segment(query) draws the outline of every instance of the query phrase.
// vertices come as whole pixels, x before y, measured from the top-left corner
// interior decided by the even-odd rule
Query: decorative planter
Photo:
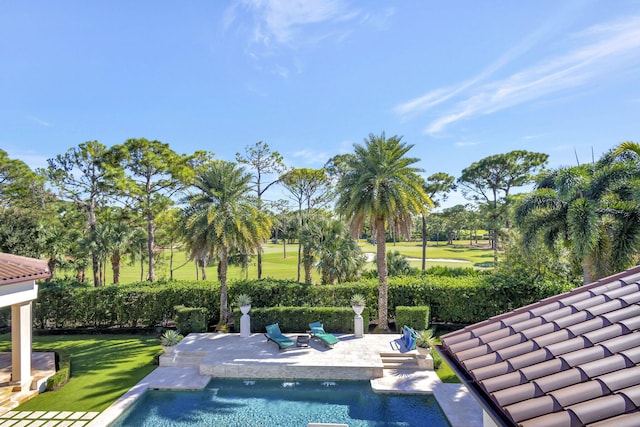
[[[360,317],[365,307],[363,306],[356,305],[352,306],[352,308],[354,311],[357,317]]]
[[[168,355],[172,355],[173,354],[175,350],[175,346],[162,346],[164,353],[164,354]]]
[[[241,311],[242,314],[245,315],[250,311],[251,307],[251,305],[244,305],[239,307]]]

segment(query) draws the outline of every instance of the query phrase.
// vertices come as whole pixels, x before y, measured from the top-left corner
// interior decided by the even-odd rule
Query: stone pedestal
[[[354,318],[354,336],[357,338],[362,338],[363,336],[364,330],[363,319],[361,315],[356,315]]]
[[[250,336],[251,335],[250,328],[250,316],[247,314],[245,314],[241,316],[240,323],[240,336],[245,338]]]

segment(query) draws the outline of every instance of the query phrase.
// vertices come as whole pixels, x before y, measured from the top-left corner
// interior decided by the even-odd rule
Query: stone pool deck
[[[318,341],[312,339],[307,347],[294,346],[280,352],[276,343],[266,341],[264,334],[253,334],[245,339],[237,334],[200,333],[187,336],[176,346],[173,354],[160,356],[160,366],[89,423],[87,427],[106,427],[129,407],[148,389],[192,390],[204,388],[212,378],[267,378],[290,379],[370,380],[373,391],[380,393],[434,394],[453,427],[471,427],[482,426],[482,412],[480,407],[461,384],[443,384],[430,367],[431,359],[418,361],[416,351],[406,351],[400,342],[399,335],[366,334],[361,338],[356,338],[352,335],[338,335],[341,341],[332,348],[328,348]],[[286,334],[296,341],[297,334]]]

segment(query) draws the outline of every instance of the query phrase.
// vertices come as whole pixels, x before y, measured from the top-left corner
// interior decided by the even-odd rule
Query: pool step
[[[421,369],[416,358],[416,355],[412,353],[381,353],[380,356],[383,363],[383,369],[404,369],[417,370]]]

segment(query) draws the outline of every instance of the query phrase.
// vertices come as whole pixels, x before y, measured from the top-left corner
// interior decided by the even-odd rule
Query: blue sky
[[[463,168],[488,155],[523,149],[548,153],[550,167],[586,162],[625,140],[640,142],[640,1],[581,0],[491,1],[463,0],[446,2],[424,1],[269,0],[221,1],[23,1],[0,0],[0,148],[34,168],[46,165],[46,160],[90,139],[110,146],[138,136],[167,142],[176,152],[189,153],[199,149],[212,150],[219,159],[234,160],[236,152],[260,140],[281,153],[289,166],[319,168],[333,155],[351,151],[353,143],[361,143],[371,133],[403,136],[403,140],[415,145],[410,154],[418,158],[426,176],[441,170],[457,177]],[[450,205],[464,200],[453,196]]]

